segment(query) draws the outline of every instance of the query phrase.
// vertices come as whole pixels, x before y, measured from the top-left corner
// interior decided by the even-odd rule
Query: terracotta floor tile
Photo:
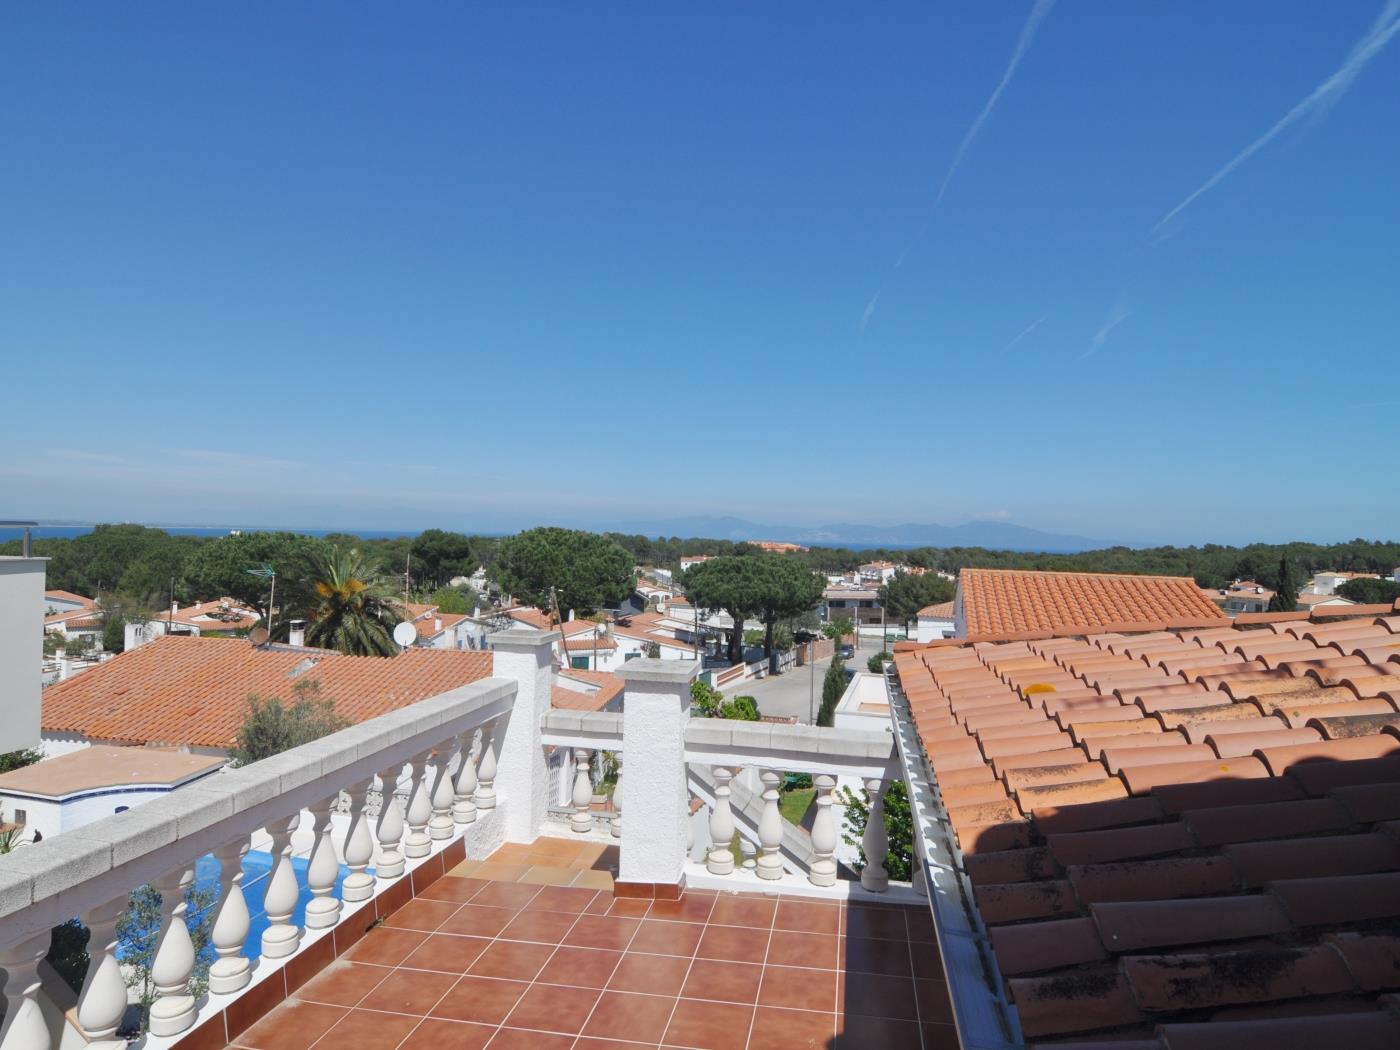
[[[931,913],[925,908],[911,908],[906,911],[906,922],[910,941],[930,943],[937,941]]]
[[[492,1026],[430,1018],[425,1018],[398,1050],[482,1050],[496,1033],[496,1029]]]
[[[775,929],[810,933],[837,935],[840,931],[841,908],[836,905],[787,899],[779,900],[773,925]]]
[[[526,864],[534,847],[534,843],[503,843],[494,850],[484,863]]]
[[[757,1050],[828,1050],[835,1032],[835,1019],[831,1013],[769,1008],[760,1005],[755,1014],[749,1046]],[[874,1049],[879,1044],[870,1044]]]
[[[599,898],[608,900],[608,905],[603,914],[621,917],[641,918],[647,916],[651,909],[653,902],[647,899],[635,898],[603,898]]]
[[[838,1013],[848,1016],[858,1015],[913,1020],[918,1020],[914,982],[908,978],[859,973],[848,973],[843,976]]]
[[[389,967],[353,962],[343,959],[333,961],[295,993],[295,999],[346,1007],[354,1006],[386,977],[394,972]]]
[[[433,1009],[432,1015],[436,1017],[496,1025],[500,1024],[529,987],[528,983],[468,976],[462,978]]]
[[[465,860],[460,862],[453,868],[445,874],[464,877],[471,875],[484,862],[481,860]]]
[[[707,923],[717,896],[689,890],[682,899],[677,901],[652,901],[648,917],[661,919],[699,923]]]
[[[907,940],[907,926],[904,914],[904,909],[871,907],[852,904],[845,911],[845,924],[843,932],[848,936],[903,940]]]
[[[657,1046],[657,1044],[589,1037],[580,1037],[574,1045],[574,1050],[640,1050]]]
[[[720,895],[716,900],[708,920],[712,924],[760,928],[766,930],[772,926],[776,908],[776,900],[745,895],[739,896]]]
[[[768,948],[767,961],[773,965],[800,966],[825,969],[835,968],[838,960],[838,937],[831,935],[774,930]]]
[[[489,938],[444,934],[432,934],[401,963],[401,967],[419,970],[429,970],[454,974],[459,976],[465,973],[491,942]]]
[[[910,976],[912,972],[909,947],[906,942],[865,938],[850,937],[841,939],[840,968],[848,972],[864,972],[898,976]]]
[[[572,1035],[506,1028],[502,1028],[497,1033],[489,1045],[488,1050],[569,1050],[574,1044],[576,1038]]]
[[[604,948],[614,950],[626,949],[641,921],[635,919],[585,915],[580,917],[565,939],[564,944],[582,947]]]
[[[520,999],[504,1024],[511,1027],[563,1033],[575,1035],[582,1029],[601,993],[598,989],[536,984]]]
[[[648,919],[643,920],[629,946],[630,951],[662,955],[693,956],[705,928],[697,924]]]
[[[629,953],[624,955],[608,983],[608,988],[612,990],[670,996],[679,995],[692,961],[688,958]]]
[[[519,884],[514,882],[493,882],[472,898],[472,904],[476,905],[511,908],[517,910],[523,908],[535,898],[540,890],[540,886]]]
[[[613,879],[609,870],[585,870],[579,872],[572,883],[573,887],[585,887],[600,890],[612,891],[613,885]]]
[[[597,891],[584,888],[570,887],[551,887],[543,887],[539,893],[530,903],[530,909],[541,909],[555,912],[576,914],[584,911],[598,895]]]
[[[584,850],[585,846],[592,845],[581,839],[573,840],[543,837],[530,844],[528,855],[531,859],[548,859],[568,863],[577,859]]]
[[[411,900],[385,919],[385,923],[388,927],[432,932],[453,915],[461,905],[457,902],[448,900],[435,900],[420,897]]]
[[[554,912],[536,909],[532,906],[517,914],[498,936],[504,939],[545,943],[558,945],[579,917],[576,913]]]
[[[622,952],[566,946],[559,948],[536,977],[537,981],[549,983],[602,989],[606,985],[622,957]]]
[[[354,961],[386,966],[396,966],[427,938],[428,934],[418,931],[401,930],[380,926],[368,931],[342,958]]]
[[[411,970],[397,970],[386,978],[358,1004],[358,1008],[426,1016],[432,1008],[457,982],[459,975]]]
[[[279,1006],[235,1039],[233,1045],[261,1050],[300,1050],[308,1046],[343,1018],[348,1012],[346,1008],[316,1003],[289,1001]]]
[[[676,1000],[665,997],[606,991],[599,1000],[584,1030],[585,1035],[650,1042],[659,1042],[669,1020]]]
[[[548,886],[569,887],[574,881],[578,874],[576,869],[545,864],[532,866],[517,880],[521,884]]]
[[[936,944],[928,944],[917,942],[911,942],[911,954],[914,976],[919,978],[944,979],[945,973],[940,952]]]
[[[838,1050],[868,1050],[877,1046],[881,1050],[922,1050],[919,1026],[914,1022],[856,1015],[850,1015],[840,1022],[835,1045]]]
[[[326,1050],[394,1050],[417,1025],[420,1018],[406,1015],[359,1010],[352,1010],[325,1034],[317,1044]]]
[[[450,901],[465,903],[490,883],[476,878],[458,877],[450,873],[430,884],[419,896],[419,899]]]
[[[958,1036],[956,1026],[952,1024],[936,1024],[924,1023],[922,1027],[924,1050],[961,1050],[962,1044]]]
[[[746,1050],[754,1011],[752,1006],[724,1003],[694,1001],[682,998],[677,1005],[663,1038],[663,1043],[706,1050]]]
[[[769,930],[722,926],[711,926],[706,928],[697,950],[697,957],[759,963],[764,961],[769,938]]]
[[[925,1023],[932,1022],[943,1024],[951,1024],[955,1021],[946,982],[939,980],[915,980],[915,991],[920,1013],[920,1020]]]
[[[692,964],[681,994],[685,998],[751,1005],[756,1001],[764,967],[758,965],[738,962],[696,959]]]
[[[500,862],[492,859],[485,862],[474,872],[473,877],[487,880],[497,883],[514,883],[529,869],[530,865],[525,863],[516,863]]]
[[[474,904],[463,905],[449,920],[444,923],[438,932],[484,937],[495,937],[507,926],[517,913],[514,909],[506,907],[493,907]]]
[[[468,973],[477,976],[529,981],[534,979],[554,952],[555,946],[550,945],[511,941],[495,941],[469,968]]]
[[[836,1003],[837,975],[835,971],[790,968],[770,965],[764,968],[758,1003],[763,1006],[833,1012]]]

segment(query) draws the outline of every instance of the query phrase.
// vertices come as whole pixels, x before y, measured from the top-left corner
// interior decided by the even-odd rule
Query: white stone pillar
[[[220,898],[210,938],[218,958],[212,963],[209,973],[209,987],[212,994],[231,994],[247,986],[251,979],[251,963],[242,953],[250,928],[250,916],[242,886],[242,861],[250,846],[249,836],[241,835],[217,847],[214,854],[220,865]]]
[[[127,1007],[127,988],[116,957],[117,939],[114,931],[128,905],[129,897],[124,895],[88,912],[81,919],[90,932],[88,945],[89,965],[78,1000],[77,1021],[91,1043],[113,1038]]]
[[[559,631],[538,631],[517,628],[492,634],[489,639],[493,650],[493,677],[514,679],[517,684],[517,693],[510,717],[497,727],[500,791],[508,801],[505,832],[508,841],[532,842],[546,818],[548,806],[548,771],[541,733],[541,723],[550,706],[553,646],[563,638]],[[482,782],[486,779],[484,773],[478,772]]]
[[[416,755],[410,760],[411,776],[408,802],[405,819],[409,829],[404,839],[403,851],[406,858],[419,858],[427,856],[431,851],[431,839],[427,831],[427,826],[432,816],[432,805],[425,779],[425,771],[430,752],[425,751]]]
[[[339,864],[331,833],[331,813],[339,798],[339,793],[309,807],[313,817],[314,846],[307,868],[307,883],[312,895],[305,912],[305,926],[311,929],[322,929],[335,926],[340,919],[341,903],[334,895],[335,883],[339,873]]]
[[[428,825],[429,836],[433,840],[449,840],[454,835],[454,824],[452,813],[455,796],[451,770],[452,761],[458,750],[458,740],[454,737],[443,741],[435,750],[431,795],[432,815]]]
[[[575,774],[571,800],[574,811],[570,817],[570,827],[575,833],[586,834],[592,829],[591,801],[592,797],[592,784],[590,774],[590,750],[576,747],[573,751]]]
[[[164,1036],[176,1035],[192,1026],[196,1013],[195,999],[189,993],[189,982],[195,960],[195,952],[186,922],[187,905],[184,894],[193,881],[193,870],[182,866],[172,870],[152,885],[161,896],[161,931],[152,966],[151,979],[157,997],[150,1008],[149,1029],[152,1034]]]
[[[347,791],[350,801],[349,825],[343,848],[344,859],[349,872],[342,883],[342,899],[346,902],[358,902],[372,897],[375,879],[365,871],[373,856],[374,844],[365,810],[372,780],[363,780],[352,785]]]
[[[482,725],[481,732],[481,746],[477,770],[477,786],[473,798],[476,811],[495,809],[497,801],[497,795],[494,785],[497,772],[497,755],[500,742],[496,739],[497,723],[493,720]]]
[[[622,813],[621,809],[623,780],[622,771],[619,764],[619,770],[614,783],[612,798],[612,806],[613,812],[611,828],[611,837],[620,838],[622,831]]]
[[[813,776],[813,784],[816,790],[816,810],[811,833],[811,839],[815,857],[809,871],[809,881],[816,886],[832,886],[836,883],[837,864],[834,858],[834,852],[838,843],[836,824],[832,810],[832,792],[836,784],[836,778],[825,773]]]
[[[711,844],[706,860],[707,869],[711,874],[728,875],[734,871],[734,861],[731,846],[735,831],[731,805],[731,792],[730,783],[733,777],[733,769],[716,765],[711,771],[715,781],[715,803],[711,810],[709,825]]]
[[[471,730],[460,735],[460,760],[454,783],[454,800],[452,808],[452,818],[455,824],[465,825],[474,822],[477,816],[476,807],[473,797],[477,789],[476,759],[472,751],[476,730]]]
[[[291,860],[291,837],[300,820],[300,812],[291,816],[270,822],[264,829],[272,839],[273,866],[264,899],[264,906],[270,926],[264,930],[261,940],[261,955],[270,959],[284,957],[295,952],[300,942],[301,930],[291,922],[300,892]]]
[[[782,819],[779,807],[779,795],[778,786],[781,781],[781,774],[771,769],[763,769],[759,775],[764,787],[762,793],[763,806],[758,829],[760,853],[755,862],[756,875],[767,880],[780,880],[784,873],[780,849],[782,840]]]
[[[379,854],[376,866],[376,874],[379,879],[387,881],[402,876],[405,868],[404,856],[400,846],[404,828],[403,815],[396,796],[398,782],[403,766],[397,765],[380,772],[380,783],[381,801],[376,834],[379,846]]]
[[[29,938],[0,950],[0,965],[5,973],[4,990],[6,1001],[6,1014],[0,1030],[0,1047],[8,1050],[50,1050],[49,1034],[37,997],[41,984],[38,974],[38,966],[49,950],[52,931],[46,930]]]
[[[622,831],[618,883],[656,888],[683,887],[687,834],[688,792],[684,744],[685,731],[690,718],[690,688],[699,670],[699,662],[642,658],[627,662],[615,672],[625,680],[622,751],[627,756],[628,798],[644,800],[631,808]]]
[[[888,876],[884,864],[888,851],[888,838],[884,823],[884,808],[883,797],[885,786],[882,778],[871,778],[864,781],[868,800],[868,818],[862,841],[866,862],[861,874],[861,886],[870,892],[883,893],[888,889]]]

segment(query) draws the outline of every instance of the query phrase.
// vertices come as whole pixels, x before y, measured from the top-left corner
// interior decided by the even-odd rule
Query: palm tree
[[[345,654],[391,656],[400,652],[392,637],[392,630],[400,618],[401,611],[381,581],[365,563],[359,551],[334,545],[314,560],[305,599],[306,641],[309,645],[336,650]]]

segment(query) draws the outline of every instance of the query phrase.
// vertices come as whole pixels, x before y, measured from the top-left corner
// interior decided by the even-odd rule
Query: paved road
[[[829,659],[817,661],[814,668],[810,666],[795,668],[781,675],[744,683],[742,687],[727,691],[725,695],[753,695],[762,715],[796,716],[801,723],[809,723],[813,721],[811,704],[820,705],[822,681],[830,663]],[[847,662],[847,667],[864,670],[866,660],[878,650],[872,643],[856,651],[855,658]]]

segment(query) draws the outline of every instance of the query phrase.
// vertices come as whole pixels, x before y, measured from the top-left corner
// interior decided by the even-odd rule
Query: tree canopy
[[[469,576],[479,565],[472,540],[464,534],[429,528],[413,539],[409,549],[411,557],[410,574],[416,583],[425,587],[437,588],[445,585],[455,576]]]
[[[401,650],[391,634],[404,613],[380,578],[369,570],[358,550],[333,546],[315,557],[306,574],[291,587],[286,611],[276,628],[284,632],[293,617],[305,619],[305,640],[309,645],[333,649],[350,655],[393,656]]]
[[[719,556],[691,567],[685,574],[683,581],[689,598],[702,608],[726,611],[736,624],[730,636],[730,660],[737,663],[742,657],[743,623],[748,618],[762,619],[765,626],[765,653],[771,657],[774,644],[774,632],[779,620],[794,617],[813,608],[820,600],[824,581],[799,561],[775,555]]]
[[[1360,578],[1349,581],[1339,586],[1336,591],[1338,595],[1361,604],[1372,604],[1393,603],[1400,598],[1400,583],[1385,579]]]
[[[292,699],[289,704],[274,696],[262,697],[255,694],[248,697],[245,718],[237,732],[230,755],[235,765],[242,766],[286,751],[348,727],[350,723],[336,712],[333,700],[320,697],[320,683],[314,679],[304,679],[294,684],[291,689]]]
[[[553,586],[562,614],[572,610],[582,613],[618,606],[631,595],[635,587],[632,556],[618,545],[598,534],[555,527],[541,527],[516,534],[501,541],[490,569],[491,576],[505,592],[523,602],[547,608]]]
[[[1275,593],[1268,604],[1268,612],[1293,612],[1297,610],[1299,587],[1291,565],[1286,556],[1281,558],[1275,584]]]
[[[251,532],[223,537],[198,547],[185,565],[186,589],[207,599],[229,597],[260,610],[266,623],[271,618],[269,609],[270,581],[249,574],[249,570],[262,565],[271,565],[277,574],[279,605],[284,605],[299,581],[309,580],[313,569],[333,546],[325,540],[290,532]],[[278,618],[281,627],[287,618],[283,616]]]
[[[954,583],[930,571],[920,575],[897,571],[879,590],[880,599],[889,621],[906,624],[916,619],[919,610],[929,605],[946,602],[954,599]]]

